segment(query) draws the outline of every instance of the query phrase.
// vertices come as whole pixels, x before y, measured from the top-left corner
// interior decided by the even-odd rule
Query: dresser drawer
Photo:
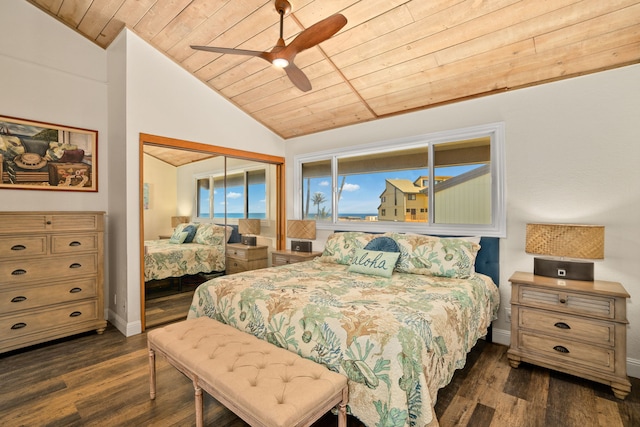
[[[47,237],[44,235],[39,235],[37,236],[6,236],[0,237],[0,258],[20,258],[43,255],[47,254]]]
[[[65,231],[69,230],[80,231],[103,231],[103,215],[100,213],[66,212],[43,212],[39,213],[35,212],[18,212],[14,213],[3,213],[0,223],[0,233],[31,233],[41,231]]]
[[[272,253],[272,266],[278,266],[285,265],[297,262],[298,261],[292,260],[289,256],[281,254]]]
[[[71,303],[55,308],[6,316],[0,318],[0,341],[11,340],[40,332],[90,321],[94,321],[98,319],[98,314],[97,299],[76,303]]]
[[[0,290],[0,313],[5,314],[42,307],[54,304],[76,301],[84,299],[93,298],[97,296],[97,279],[94,277],[81,280],[72,280],[41,286],[23,286],[19,288]]]
[[[51,250],[53,254],[70,253],[89,251],[93,251],[97,250],[99,245],[97,233],[88,233],[86,234],[56,235],[52,235]]]
[[[531,354],[537,354],[545,356],[550,360],[552,359],[560,361],[570,365],[578,365],[600,371],[615,372],[615,350],[612,348],[595,346],[591,344],[539,334],[532,333],[520,330],[518,333],[518,340],[520,349],[525,350]]]
[[[552,310],[558,310],[564,312],[582,315],[596,316],[611,319],[615,318],[615,298],[606,296],[582,294],[568,291],[549,290],[526,286],[520,286],[519,289],[518,299],[520,304]]]
[[[36,280],[51,279],[69,277],[71,278],[83,275],[96,274],[97,270],[98,260],[97,254],[79,254],[75,255],[60,256],[55,258],[31,259],[25,259],[5,261],[0,262],[0,289],[4,285],[20,283],[27,283]]]
[[[611,322],[594,320],[553,312],[543,311],[529,308],[519,307],[518,320],[518,324],[519,328],[523,328],[555,336],[592,343],[598,345],[604,345],[615,346],[615,323]]]

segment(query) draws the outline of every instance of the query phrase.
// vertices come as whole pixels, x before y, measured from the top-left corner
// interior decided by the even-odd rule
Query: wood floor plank
[[[195,426],[193,383],[159,356],[157,360],[157,396],[154,401],[149,399],[148,358],[145,333],[126,338],[110,324],[103,335],[86,334],[0,355],[0,425],[9,427],[20,426]],[[613,397],[610,387],[524,363],[517,369],[511,368],[506,358],[507,347],[482,341],[469,353],[465,368],[457,371],[448,386],[439,391],[435,412],[441,427],[511,426],[542,427],[552,426],[581,427],[628,427],[640,425],[640,380],[631,377],[632,391],[625,401]],[[204,398],[204,424],[220,427],[247,427],[246,423],[205,393]],[[336,416],[328,413],[312,427],[336,426]],[[357,419],[349,416],[349,427],[364,427]]]

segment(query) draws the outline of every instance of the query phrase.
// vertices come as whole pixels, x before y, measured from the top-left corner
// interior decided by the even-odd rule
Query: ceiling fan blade
[[[312,89],[311,83],[307,77],[301,69],[291,62],[288,66],[284,68],[288,76],[292,83],[302,91],[306,92]]]
[[[264,52],[258,51],[239,49],[218,47],[204,46],[191,45],[192,49],[205,51],[218,53],[225,54],[231,54],[251,56],[256,56],[260,57]]]
[[[288,45],[286,49],[297,53],[314,46],[330,38],[346,25],[347,19],[341,14],[336,14],[322,20],[304,30]]]

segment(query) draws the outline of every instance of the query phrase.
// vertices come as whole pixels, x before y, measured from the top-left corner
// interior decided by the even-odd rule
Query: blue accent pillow
[[[397,243],[393,238],[389,237],[376,237],[367,244],[364,249],[375,251],[390,252],[401,252]]]
[[[184,227],[183,232],[187,232],[187,235],[183,243],[192,243],[193,240],[195,236],[197,229],[195,225],[187,225],[189,226]]]

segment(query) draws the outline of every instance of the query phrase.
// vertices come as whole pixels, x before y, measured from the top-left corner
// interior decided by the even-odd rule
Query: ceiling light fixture
[[[289,65],[289,61],[287,59],[283,58],[274,58],[272,62],[273,65],[279,68],[284,68],[288,66]]]

